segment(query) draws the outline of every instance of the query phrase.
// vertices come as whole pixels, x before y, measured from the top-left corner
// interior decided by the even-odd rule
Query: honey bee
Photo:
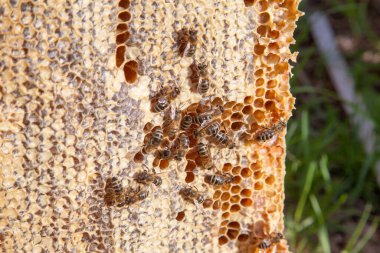
[[[126,205],[130,205],[135,203],[139,201],[141,201],[147,198],[149,194],[150,193],[146,190],[141,190],[141,188],[139,187],[135,190],[131,190],[131,192],[125,195],[124,203],[122,204]]]
[[[213,134],[212,135],[214,140],[221,146],[228,147],[229,149],[233,149],[236,145],[233,142],[229,135],[221,131],[220,131]]]
[[[206,63],[198,63],[197,67],[198,75],[202,77],[206,77],[208,73],[207,72],[208,64]]]
[[[204,136],[205,132],[208,135],[214,136],[215,135],[219,132],[220,128],[220,124],[218,121],[214,121],[207,124],[199,129],[195,129],[193,132],[193,136],[196,138],[200,136]]]
[[[178,40],[179,52],[181,56],[185,55],[188,57],[190,57],[194,55],[196,50],[197,38],[197,31],[193,29],[189,29],[184,27],[179,31],[178,36]]]
[[[260,244],[257,246],[261,249],[266,249],[270,248],[273,244],[276,244],[280,242],[280,240],[284,238],[282,233],[273,233],[268,237],[264,238]]]
[[[205,78],[201,78],[199,82],[197,87],[197,91],[201,94],[205,94],[209,90],[210,84],[209,80],[206,76]]]
[[[119,195],[123,192],[123,188],[122,185],[121,180],[120,180],[115,177],[111,177],[106,180],[106,184],[105,189],[106,193],[113,193],[117,195]]]
[[[192,122],[192,118],[189,114],[185,114],[187,115],[184,115],[181,121],[180,126],[181,130],[186,130],[191,126]]]
[[[175,85],[170,87],[161,87],[160,91],[159,92],[160,95],[163,96],[167,97],[169,101],[176,99],[179,95],[181,91],[179,86]]]
[[[216,106],[216,109],[212,108],[208,111],[201,113],[198,114],[194,116],[194,122],[198,124],[198,125],[202,125],[206,122],[207,122],[213,118],[214,118],[220,115],[224,112],[224,108],[221,106]]]
[[[141,184],[147,185],[152,183],[158,187],[159,186],[162,184],[162,179],[161,177],[156,175],[155,170],[153,173],[149,173],[147,170],[143,170],[145,171],[140,172],[135,175],[135,181]]]
[[[199,190],[195,190],[191,187],[185,187],[180,190],[180,195],[186,200],[191,201],[195,201],[200,204],[201,204],[204,202],[205,198],[205,196],[204,196],[197,191]]]
[[[202,142],[199,142],[197,146],[197,150],[200,158],[202,162],[203,168],[207,170],[210,170],[215,167],[212,160],[211,153],[210,149],[208,145]]]
[[[157,112],[155,113],[161,112],[167,109],[170,103],[170,101],[167,96],[160,96],[157,100],[153,108],[153,112]]]
[[[231,175],[220,175],[216,174],[212,175],[208,174],[210,175],[206,175],[206,181],[207,181],[212,185],[218,185],[231,184],[233,181],[234,177]]]
[[[158,146],[160,145],[163,139],[163,131],[161,127],[156,127],[158,128],[155,128],[152,134],[152,136],[146,145],[143,147],[142,152],[145,154],[149,153]]]
[[[115,196],[114,192],[106,192],[104,196],[104,201],[107,206],[111,206],[115,204],[115,200],[116,194]]]
[[[286,123],[280,120],[279,122],[270,128],[268,128],[265,130],[259,133],[256,137],[257,140],[262,141],[266,141],[272,138],[278,133],[283,130],[286,126]]]
[[[174,153],[174,157],[177,161],[181,161],[182,159],[185,155],[190,146],[190,142],[189,137],[185,134],[187,133],[181,133],[178,138],[176,142],[176,144],[174,148],[176,150],[172,153]]]
[[[168,139],[173,139],[176,135],[180,125],[180,112],[179,110],[172,107],[172,108],[164,121],[163,125],[164,133],[170,138]]]
[[[171,156],[171,151],[167,148],[163,148],[165,149],[157,150],[156,155],[156,157],[162,160],[165,160],[170,158]]]

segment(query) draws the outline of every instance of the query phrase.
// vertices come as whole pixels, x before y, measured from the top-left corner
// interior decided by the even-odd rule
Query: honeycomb
[[[296,55],[289,50],[296,21],[301,14],[298,9],[299,0],[179,1],[172,0],[160,1],[26,1],[8,0],[0,5],[0,176],[0,248],[5,252],[237,252],[290,252],[285,238],[265,248],[260,246],[273,233],[284,233],[283,212],[286,144],[284,137],[286,129],[279,128],[269,140],[263,142],[257,137],[291,118],[295,100],[290,91],[289,81],[291,68],[288,61],[295,61]],[[198,140],[190,134],[194,127],[189,130],[190,148],[182,160],[160,159],[154,153],[143,153],[142,149],[150,139],[155,128],[163,126],[165,113],[152,112],[153,97],[163,85],[180,87],[181,93],[171,104],[194,117],[203,110],[221,105],[224,111],[217,118],[225,132],[231,133],[235,145],[231,149],[217,145],[207,137],[214,169],[206,170],[196,150]],[[148,186],[149,196],[145,200],[121,207],[107,205],[104,200],[107,178],[118,177],[125,189],[138,187],[133,175],[147,169],[155,170],[162,179],[162,184]],[[198,40],[194,56],[190,57],[178,55],[178,31],[185,27],[196,29]],[[209,91],[202,95],[193,89],[194,63],[208,62]],[[206,198],[201,204],[184,199],[179,192],[186,187],[192,187]],[[212,186],[206,179],[208,174],[219,173],[232,176],[232,183]],[[166,135],[161,147],[169,146],[173,142]]]

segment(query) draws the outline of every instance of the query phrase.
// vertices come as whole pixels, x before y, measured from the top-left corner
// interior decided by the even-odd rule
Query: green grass
[[[379,187],[376,183],[373,169],[374,161],[380,159],[379,152],[369,156],[365,154],[357,135],[357,131],[350,124],[350,120],[342,109],[342,103],[332,87],[325,64],[312,39],[306,13],[299,22],[296,35],[297,43],[293,49],[299,52],[298,62],[293,68],[292,91],[297,100],[293,118],[288,123],[287,143],[288,147],[286,185],[286,235],[294,252],[342,252],[347,253],[372,252],[368,244],[380,243],[375,241],[369,242],[378,229],[380,214]],[[374,121],[377,134],[376,138],[380,141],[380,101],[379,90],[380,76],[378,72],[380,65],[364,62],[361,57],[365,49],[379,49],[380,40],[372,28],[368,19],[370,8],[367,3],[352,0],[342,1],[318,1],[319,9],[324,11],[331,18],[333,26],[336,15],[345,22],[344,27],[350,29],[342,31],[360,41],[365,39],[367,48],[356,47],[354,52],[345,55],[356,84],[357,91],[363,98],[368,109],[367,117]],[[304,0],[301,7],[302,11],[316,5],[311,1]],[[336,238],[344,238],[339,245]],[[335,28],[339,32],[339,25]]]

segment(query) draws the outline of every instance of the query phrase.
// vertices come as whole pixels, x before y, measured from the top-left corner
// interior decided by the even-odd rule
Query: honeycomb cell
[[[255,85],[257,87],[259,87],[264,85],[265,81],[263,78],[258,78],[257,80],[256,78]]]
[[[125,59],[124,57],[126,49],[126,47],[124,46],[119,46],[118,48],[117,46],[116,55],[116,66],[119,67],[123,64]]]
[[[257,190],[262,190],[263,188],[263,183],[261,182],[256,182],[254,185],[254,189]]]
[[[139,152],[135,154],[134,158],[134,162],[137,163],[142,163],[144,159],[144,155],[140,152]]]
[[[186,172],[186,176],[185,181],[186,183],[190,183],[194,181],[195,177],[194,173],[190,172]]]
[[[160,162],[160,159],[156,158],[153,160],[152,166],[155,167],[159,166]]]
[[[268,176],[265,180],[265,183],[269,185],[272,185],[275,181],[275,179],[273,175]]]
[[[234,101],[230,101],[226,103],[225,102],[224,109],[226,110],[230,109],[237,103]]]
[[[233,175],[239,175],[241,171],[241,167],[239,166],[235,166],[237,167],[233,167],[232,171]]]
[[[135,63],[137,64],[137,62],[133,61],[128,61],[124,66],[124,72],[125,80],[129,83],[134,83],[137,79],[137,68],[134,67]]]
[[[264,24],[268,22],[269,22],[270,18],[270,14],[268,12],[264,12],[260,14],[259,17],[259,23]]]
[[[232,221],[228,223],[228,227],[231,228],[236,229],[234,230],[239,230],[240,228],[240,223],[235,221]]]
[[[221,196],[221,200],[224,201],[228,201],[230,198],[230,194],[228,192],[224,192]]]
[[[232,167],[233,167],[231,163],[226,163],[223,165],[223,169],[222,169],[224,173],[226,173],[230,171],[231,171]]]
[[[220,227],[219,230],[219,234],[221,235],[226,233],[227,229],[226,227]]]
[[[247,207],[248,207],[252,206],[253,202],[252,199],[248,198],[243,198],[240,202],[242,206]]]
[[[124,32],[128,30],[128,25],[124,23],[119,23],[121,24],[118,24],[116,28],[116,32],[119,33]]]
[[[266,11],[268,8],[268,2],[264,0],[260,1],[257,3],[257,10],[260,12]]]
[[[276,92],[273,90],[267,90],[265,96],[265,98],[270,99],[275,99],[276,97]]]
[[[250,105],[246,105],[243,109],[243,111],[242,109],[243,114],[247,115],[251,115],[253,111],[253,107]]]
[[[229,220],[225,220],[223,221],[222,221],[220,225],[221,227],[226,226],[229,222]]]
[[[226,184],[222,185],[222,190],[225,191],[229,191],[229,190],[231,186],[230,184]]]
[[[211,206],[213,203],[214,202],[210,199],[206,199],[203,203],[203,207],[206,208],[212,207]]]
[[[232,120],[239,121],[243,119],[243,114],[240,113],[240,112],[236,112],[232,114],[231,117]]]
[[[161,168],[159,169],[165,169],[169,167],[169,160],[161,160],[160,163],[159,167]]]
[[[176,218],[177,221],[183,221],[185,217],[185,211],[180,211],[182,212],[178,212]]]
[[[289,64],[286,62],[280,62],[282,63],[277,63],[279,64],[275,65],[275,73],[278,74],[283,74],[288,72],[289,70]]]
[[[222,193],[220,190],[216,190],[214,193],[213,198],[214,200],[219,199]]]
[[[231,201],[232,203],[236,203],[240,201],[240,196],[239,195],[235,195],[231,197]]]
[[[129,21],[131,19],[131,15],[128,11],[124,11],[124,12],[119,13],[118,18],[125,22]]]
[[[256,110],[253,114],[254,118],[258,121],[256,122],[260,122],[264,121],[265,117],[265,115],[263,111],[261,110]]]
[[[265,37],[267,36],[268,32],[271,29],[267,26],[265,25],[262,25],[258,26],[257,30],[256,30],[259,35],[264,38]]]
[[[252,104],[253,100],[253,97],[251,96],[246,96],[244,99],[244,103],[248,105],[251,104]]]
[[[252,175],[252,171],[248,168],[243,168],[240,174],[241,174],[242,177],[247,178],[251,177]]]
[[[238,212],[242,209],[241,208],[239,204],[235,204],[231,206],[230,211],[234,213]]]
[[[270,39],[275,39],[279,38],[280,33],[278,32],[280,31],[275,30],[271,30],[268,35],[268,37],[272,38]]]
[[[265,104],[265,108],[270,111],[274,111],[276,109],[275,102],[271,101],[267,101]]]
[[[240,192],[241,188],[239,185],[236,185],[231,188],[231,192],[234,194],[236,194]]]
[[[265,60],[268,65],[274,65],[278,63],[279,63],[280,59],[280,56],[276,54],[272,53],[269,53],[266,57],[265,55]]]
[[[246,197],[251,197],[252,193],[253,192],[249,189],[243,189],[240,194],[241,196]]]
[[[257,97],[261,97],[264,96],[265,92],[265,89],[263,88],[259,88],[257,89],[256,89],[255,93]]]
[[[238,237],[238,241],[243,242],[247,241],[249,239],[249,235],[247,234],[240,234]]]
[[[218,241],[219,245],[223,245],[227,243],[228,243],[229,240],[228,239],[226,236],[223,236],[219,237]]]
[[[241,121],[236,121],[238,122],[233,122],[231,125],[231,129],[234,131],[239,131],[245,124],[245,123]]]
[[[195,162],[191,161],[188,160],[188,162],[185,169],[186,172],[190,172],[195,171],[193,170],[197,167],[196,166]]]
[[[265,50],[265,46],[263,45],[258,44],[254,46],[254,53],[257,55],[263,55]]]
[[[213,205],[213,209],[216,210],[220,209],[221,207],[221,202],[218,200],[216,200]]]
[[[119,5],[119,7],[126,9],[128,8],[130,4],[130,0],[120,0]]]
[[[260,98],[257,98],[256,100],[255,98],[254,105],[256,108],[260,108],[263,107],[264,103],[264,99]]]
[[[222,209],[221,207],[222,211],[225,211],[229,209],[230,205],[228,202],[224,202],[222,205]]]
[[[271,204],[267,210],[268,213],[275,213],[277,209],[276,205],[272,204],[272,206]]]
[[[237,238],[239,234],[238,230],[230,229],[228,229],[227,234],[228,238],[231,240],[233,240]]]
[[[276,87],[277,85],[277,81],[275,80],[269,80],[267,84],[267,88],[270,89],[272,89]]]
[[[239,175],[238,175],[234,177],[233,180],[233,184],[240,184],[240,183],[242,179]]]
[[[213,99],[212,104],[214,106],[223,105],[223,101],[222,98],[218,97],[217,97]]]
[[[151,131],[154,126],[152,123],[149,122],[145,124],[143,129],[145,134],[146,133],[147,133]]]
[[[270,43],[269,43],[268,47],[270,51],[274,51],[275,52],[279,51],[279,47],[278,43],[274,42]]]
[[[129,39],[130,35],[129,31],[126,31],[126,32],[118,34],[116,37],[116,42],[118,45],[121,44],[125,43],[128,39]]]
[[[230,212],[224,212],[222,215],[223,220],[224,219],[228,219],[230,216]]]
[[[238,103],[236,104],[232,107],[232,111],[237,112],[237,111],[241,111],[244,106],[242,103]]]

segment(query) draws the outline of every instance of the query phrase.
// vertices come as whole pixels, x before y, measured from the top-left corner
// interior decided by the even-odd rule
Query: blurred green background
[[[298,62],[293,67],[292,92],[296,98],[296,109],[288,124],[287,144],[288,148],[287,160],[285,220],[287,229],[286,234],[293,252],[360,252],[373,253],[380,252],[380,234],[378,226],[380,219],[380,188],[376,181],[374,166],[375,161],[380,159],[379,151],[380,129],[380,0],[355,1],[351,0],[302,0],[300,8],[306,14],[299,20],[295,35],[296,41],[292,51],[299,51]],[[364,116],[373,121],[375,126],[376,150],[373,155],[366,155],[357,133],[357,129],[350,124],[350,118],[343,110],[343,102],[335,90],[323,57],[318,50],[310,30],[309,17],[315,11],[321,11],[326,14],[334,31],[337,44],[349,66],[350,71],[355,83],[356,92],[362,96],[368,112]],[[356,109],[355,105],[349,105]]]

